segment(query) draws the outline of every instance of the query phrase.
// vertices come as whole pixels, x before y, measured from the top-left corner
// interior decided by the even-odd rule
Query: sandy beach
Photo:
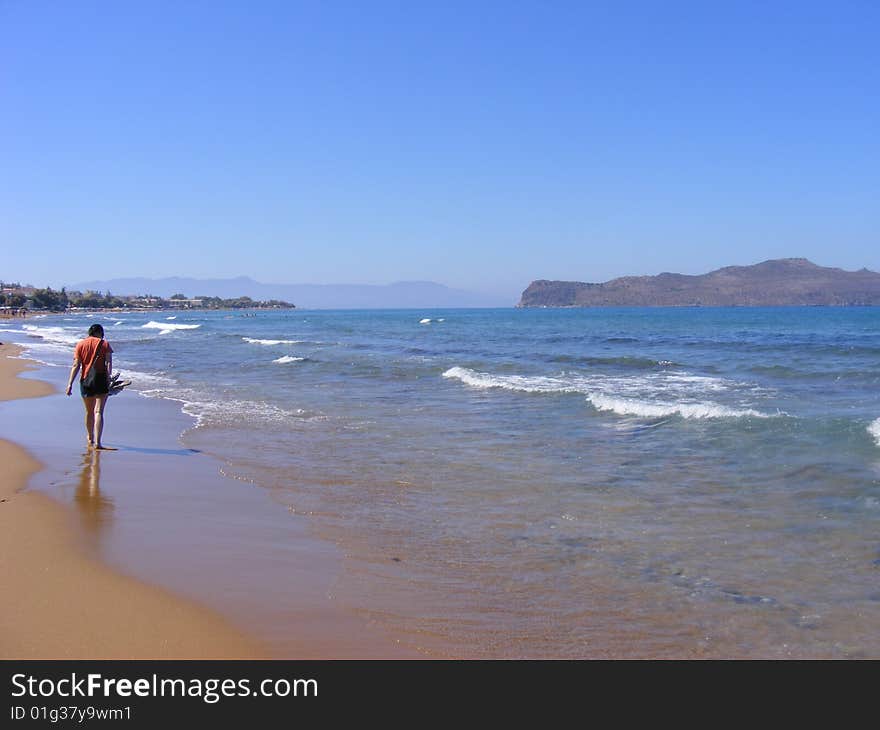
[[[22,375],[37,369],[37,376],[61,383],[67,372],[21,359],[18,345],[0,345],[0,411],[3,415],[0,448],[4,466],[0,507],[0,551],[4,588],[0,612],[0,656],[7,658],[408,658],[424,655],[337,603],[334,593],[341,560],[335,545],[310,537],[306,528],[267,493],[239,480],[212,457],[181,447],[176,436],[191,422],[172,404],[127,394],[110,400],[105,441],[119,450],[101,453],[84,449],[79,398],[67,399],[49,383]]]
[[[0,655],[7,658],[254,658],[267,655],[266,649],[212,612],[161,589],[113,571],[88,555],[78,540],[67,510],[45,495],[23,489],[29,479],[42,465],[18,445],[5,440],[0,441],[0,460],[4,465],[0,490],[0,562],[4,588],[0,602]],[[0,396],[4,400],[42,397],[54,392],[50,384],[21,378],[17,375],[29,368],[27,362],[9,357],[18,355],[18,348],[5,344],[0,350]]]

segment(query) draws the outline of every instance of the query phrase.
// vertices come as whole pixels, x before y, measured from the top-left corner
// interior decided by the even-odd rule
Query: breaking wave
[[[868,432],[872,435],[877,445],[880,446],[880,417],[870,424],[867,428]]]
[[[178,330],[189,330],[201,327],[201,324],[183,324],[151,321],[140,326],[143,328],[150,329],[156,329],[161,330],[160,334],[165,334],[166,332],[170,332]]]
[[[28,335],[32,337],[37,337],[47,342],[56,344],[75,345],[85,337],[85,332],[61,327],[51,326],[46,327],[31,325],[23,325],[22,330]]]
[[[257,344],[267,346],[271,346],[283,344],[300,344],[304,341],[298,340],[274,339],[261,339],[246,337],[242,337],[243,341],[253,344]]]
[[[721,379],[684,373],[655,373],[634,377],[594,375],[531,376],[511,375],[494,375],[456,366],[444,372],[442,377],[457,380],[471,387],[482,389],[499,389],[528,393],[574,393],[583,395],[598,411],[612,412],[618,415],[648,418],[675,416],[690,419],[750,417],[765,418],[771,415],[749,407],[739,407],[717,403],[705,398],[710,393],[751,389],[747,385]]]
[[[677,415],[687,419],[722,418],[752,417],[761,418],[766,418],[770,415],[750,408],[734,408],[711,402],[660,402],[642,401],[634,399],[617,398],[595,394],[588,394],[587,398],[597,410],[613,412],[619,415],[628,415],[649,418],[656,418]]]
[[[287,427],[293,422],[301,423],[323,419],[323,415],[297,408],[283,408],[267,402],[222,397],[194,388],[176,386],[170,387],[158,387],[141,391],[141,395],[151,398],[160,398],[180,403],[181,411],[195,420],[194,428],[209,426],[230,426],[239,427],[243,422],[247,422],[283,428]]]

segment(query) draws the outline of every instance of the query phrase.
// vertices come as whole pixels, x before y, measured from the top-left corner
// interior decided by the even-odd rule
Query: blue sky
[[[261,281],[299,283],[379,283],[420,278],[515,297],[534,277],[597,281],[620,275],[680,271],[686,273],[786,256],[806,256],[823,265],[880,269],[880,4],[873,2],[441,2],[66,2],[0,1],[0,277],[53,285],[121,276],[251,276]]]

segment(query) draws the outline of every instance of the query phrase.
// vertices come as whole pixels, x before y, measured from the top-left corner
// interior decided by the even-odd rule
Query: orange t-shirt
[[[90,367],[91,362],[97,347],[102,347],[94,361],[94,365],[99,373],[106,373],[106,364],[105,359],[107,355],[113,352],[112,348],[109,343],[96,337],[90,336],[80,341],[76,346],[74,355],[74,359],[78,360],[81,364],[81,380],[85,378]]]

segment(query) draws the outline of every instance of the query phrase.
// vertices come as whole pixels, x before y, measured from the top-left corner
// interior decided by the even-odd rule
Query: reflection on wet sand
[[[101,451],[90,449],[83,454],[80,474],[74,497],[75,502],[83,518],[83,523],[87,530],[98,531],[110,522],[114,506],[112,500],[100,492]]]

